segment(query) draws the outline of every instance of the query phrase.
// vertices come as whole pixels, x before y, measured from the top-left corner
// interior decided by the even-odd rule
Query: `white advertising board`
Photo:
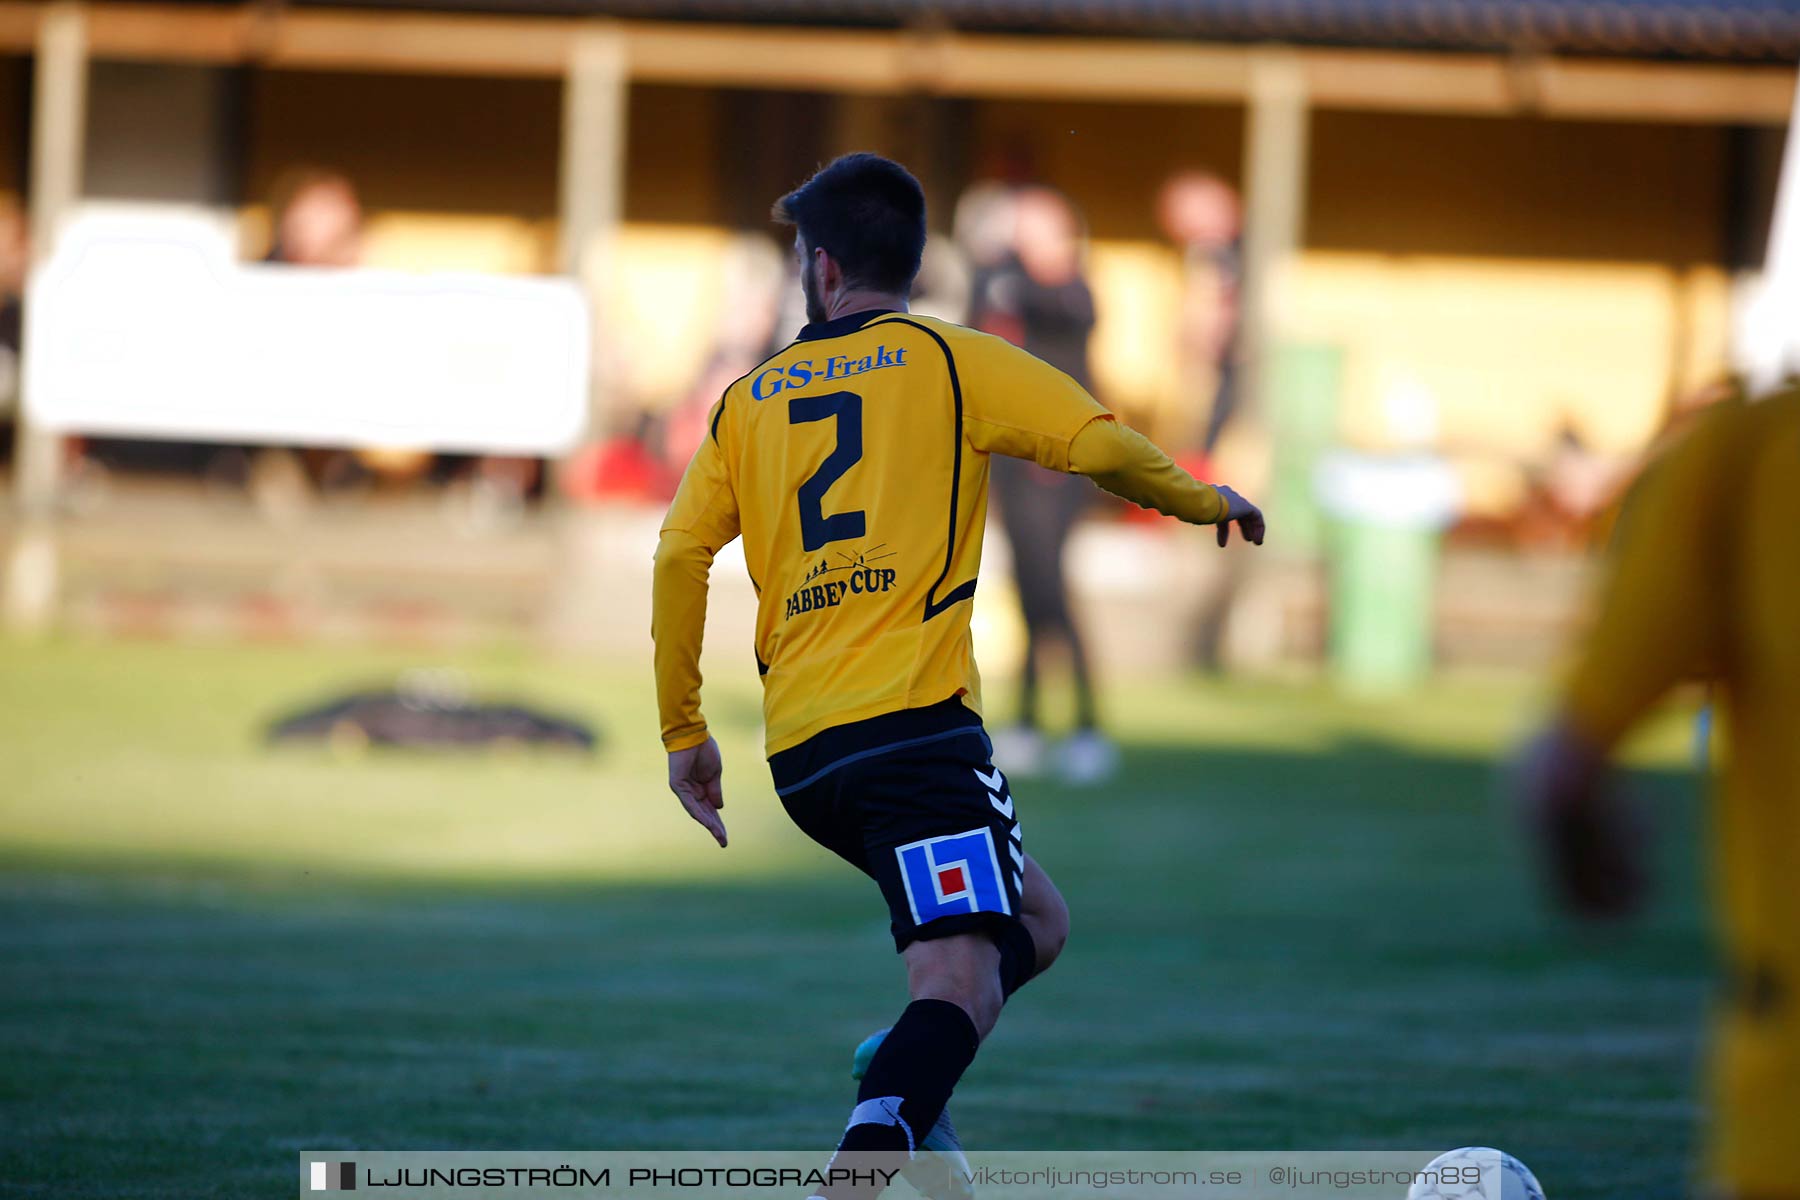
[[[28,293],[24,390],[28,414],[40,427],[59,432],[227,442],[410,448],[463,452],[557,455],[571,448],[584,432],[588,407],[589,317],[579,288],[563,279],[316,269],[236,262],[217,232],[179,219],[101,215],[77,221],[60,239],[56,252],[33,276]]]

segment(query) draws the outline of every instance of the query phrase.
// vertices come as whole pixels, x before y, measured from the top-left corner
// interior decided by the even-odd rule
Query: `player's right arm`
[[[970,337],[957,347],[956,360],[965,393],[965,430],[976,449],[1031,460],[1049,469],[1086,475],[1102,488],[1129,501],[1191,524],[1219,526],[1219,545],[1224,545],[1235,522],[1247,540],[1260,545],[1265,532],[1261,510],[1233,490],[1196,480],[1153,443],[1119,421],[1070,376],[996,337]]]
[[[709,432],[689,464],[662,527],[654,564],[652,627],[656,688],[662,739],[669,758],[669,786],[688,813],[724,846],[727,838],[718,810],[722,808],[721,757],[700,709],[700,659],[711,565],[718,551],[739,534],[739,513],[722,438],[729,437],[722,398],[709,423]]]

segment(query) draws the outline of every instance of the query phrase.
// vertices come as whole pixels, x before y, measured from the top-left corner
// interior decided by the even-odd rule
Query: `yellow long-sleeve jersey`
[[[1195,480],[1148,441],[1119,423],[1072,379],[1003,340],[939,320],[875,310],[808,327],[797,341],[727,388],[668,512],[656,556],[652,630],[663,742],[670,751],[698,744],[708,735],[699,704],[699,658],[709,570],[716,551],[741,533],[746,563],[759,597],[755,651],[763,677],[767,751],[772,755],[830,727],[958,696],[979,712],[979,682],[970,636],[970,602],[977,585],[987,504],[989,454],[1007,454],[1065,472],[1082,472],[1118,495],[1198,525],[1223,520],[1229,507],[1217,490]]]
[[[1565,706],[1574,726],[1599,745],[1612,746],[1676,681],[1702,679],[1715,684],[1727,746],[1714,813],[1715,889],[1731,980],[1714,1057],[1717,1108],[1712,1166],[1734,1193],[1750,1197],[1800,1197],[1800,1169],[1793,1155],[1792,1134],[1800,1128],[1800,392],[1789,392],[1757,402],[1727,401],[1715,407],[1641,478],[1625,505],[1595,620],[1566,687]]]

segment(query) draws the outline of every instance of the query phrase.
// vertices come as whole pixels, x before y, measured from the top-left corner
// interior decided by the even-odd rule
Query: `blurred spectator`
[[[1211,456],[1238,401],[1236,359],[1241,280],[1241,213],[1236,191],[1215,176],[1199,171],[1183,171],[1167,180],[1158,199],[1158,223],[1183,254],[1183,281],[1177,345],[1185,446]]]
[[[1085,646],[1070,602],[1064,565],[1067,542],[1093,492],[1088,480],[1047,470],[1021,460],[995,456],[990,477],[1003,528],[1008,538],[1026,632],[1018,726],[996,736],[996,758],[1026,776],[1041,769],[1046,749],[1040,726],[1040,679],[1046,654],[1058,643],[1067,651],[1076,693],[1076,730],[1057,750],[1058,768],[1071,783],[1097,783],[1116,768],[1117,751],[1099,730],[1097,704]],[[1083,274],[1081,221],[1066,197],[1047,188],[1033,187],[1016,192],[1002,204],[984,198],[971,218],[970,233],[978,239],[969,252],[976,265],[969,324],[1010,340],[1092,389],[1087,347],[1096,320],[1092,294]],[[996,233],[1010,227],[1010,247],[1000,254]]]
[[[730,243],[723,266],[718,317],[710,349],[698,375],[665,422],[660,455],[675,479],[683,471],[704,436],[711,411],[728,385],[751,370],[773,350],[786,345],[795,331],[783,328],[784,286],[788,281],[788,258],[766,236],[741,234]]]
[[[169,472],[201,476],[208,486],[233,497],[247,490],[259,510],[273,519],[291,519],[311,505],[318,493],[355,490],[375,479],[417,479],[432,464],[431,454],[409,450],[358,454],[342,450],[273,448],[239,444],[109,438],[87,438],[81,468],[98,479],[111,470]],[[310,167],[291,170],[278,177],[272,190],[270,243],[263,262],[322,268],[350,268],[359,264],[362,254],[363,213],[354,186],[341,173]]]
[[[1583,435],[1572,415],[1561,423],[1549,452],[1518,466],[1523,483],[1515,500],[1502,511],[1463,517],[1453,532],[1461,545],[1488,545],[1516,551],[1578,552],[1606,543],[1624,495],[1646,465],[1676,441],[1714,405],[1736,394],[1736,384],[1724,378],[1674,396],[1657,433],[1641,452],[1602,451]]]
[[[983,304],[980,292],[993,278],[997,269],[1012,259],[1016,211],[1016,188],[993,182],[980,182],[970,186],[957,201],[953,218],[953,240],[967,278],[963,284],[963,305],[951,319],[970,325],[978,325],[983,312],[992,306]]]
[[[407,447],[359,447],[351,450],[309,449],[297,457],[282,451],[256,456],[252,487],[265,505],[283,491],[300,500],[309,486],[325,493],[358,491],[368,486],[407,487],[427,477],[450,486],[445,498],[449,513],[459,524],[474,528],[492,527],[517,517],[527,500],[541,491],[544,471],[540,459],[523,456],[443,454]],[[279,176],[272,191],[272,236],[265,262],[323,269],[354,269],[364,261],[364,212],[355,186],[343,173],[305,166]]]
[[[271,515],[289,516],[307,507],[316,492],[337,493],[358,491],[376,479],[412,481],[422,476],[434,462],[429,452],[409,450],[345,451],[325,448],[256,450],[247,446],[224,449],[208,463],[208,480],[229,485],[246,481],[258,506]],[[339,172],[313,167],[291,168],[276,179],[271,196],[271,242],[264,262],[313,268],[348,269],[361,265],[363,250],[363,209],[353,184]]]
[[[364,254],[364,213],[353,182],[338,172],[316,168],[298,168],[278,178],[273,191],[273,235],[268,262],[331,269],[351,269],[362,265]],[[371,480],[389,485],[413,483],[431,471],[439,478],[470,476],[470,497],[478,519],[491,508],[510,510],[537,481],[538,465],[533,459],[478,459],[461,455],[435,456],[428,451],[399,447],[361,447],[352,451],[310,450],[305,455],[309,477],[323,492],[352,489]]]
[[[602,441],[573,456],[562,478],[566,491],[582,500],[604,497],[665,501],[673,494],[682,473],[706,433],[711,412],[726,388],[775,350],[786,346],[805,319],[786,308],[787,295],[801,295],[792,277],[791,256],[760,235],[741,235],[732,241],[723,260],[718,320],[709,349],[697,372],[675,403],[663,412],[647,406],[632,413]]]
[[[266,261],[301,266],[348,268],[361,264],[363,248],[363,211],[353,184],[341,173],[313,168],[299,168],[277,178],[272,195],[272,238]]]
[[[1537,473],[1519,516],[1519,544],[1526,548],[1571,551],[1585,548],[1593,540],[1593,526],[1602,513],[1616,498],[1632,462],[1597,452],[1571,423],[1565,422],[1558,432],[1553,449]]]
[[[992,269],[1012,255],[1017,211],[1015,189],[1001,184],[985,182],[972,185],[958,201],[954,216],[954,238],[967,258],[970,268],[978,273]]]
[[[972,277],[969,265],[961,249],[953,239],[933,237],[926,244],[920,271],[909,299],[910,312],[958,323],[963,321],[968,310]]]

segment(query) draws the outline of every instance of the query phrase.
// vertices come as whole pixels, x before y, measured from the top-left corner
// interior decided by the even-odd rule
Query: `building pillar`
[[[1293,272],[1304,237],[1310,125],[1309,105],[1303,64],[1290,50],[1257,51],[1251,62],[1245,147],[1244,300],[1240,338],[1248,418],[1260,423],[1266,414],[1267,364],[1289,305]]]
[[[44,10],[38,25],[31,134],[31,173],[28,196],[33,271],[52,253],[61,227],[81,195],[88,57],[85,13],[74,0],[59,0]],[[54,619],[59,571],[54,514],[62,454],[62,437],[37,427],[31,417],[28,362],[21,358],[22,387],[16,436],[13,486],[17,523],[6,566],[3,603],[5,627],[14,632],[39,633]],[[28,327],[32,317],[28,303],[23,316]]]
[[[1228,441],[1239,444],[1230,454],[1246,488],[1271,516],[1274,545],[1282,547],[1281,482],[1273,435],[1278,415],[1272,390],[1278,373],[1272,368],[1290,312],[1293,272],[1304,238],[1310,123],[1309,102],[1303,64],[1295,52],[1277,47],[1252,52],[1246,110],[1242,294],[1238,343],[1240,397]],[[1236,555],[1224,555],[1220,568],[1225,574],[1222,661],[1231,666],[1263,666],[1283,655],[1286,617],[1297,581],[1310,577],[1308,570],[1294,571],[1275,549],[1248,554],[1240,544]]]
[[[854,152],[869,151],[892,157],[905,156],[905,149],[894,145],[895,119],[895,99],[887,95],[866,93],[837,94],[831,97],[829,137],[831,158]]]
[[[615,248],[623,216],[629,91],[629,67],[623,35],[609,25],[597,24],[579,34],[573,44],[563,94],[563,119],[559,193],[560,211],[559,268],[577,281],[587,296],[592,321],[593,346],[589,410],[598,428],[603,428],[616,400],[609,382],[615,378],[606,313],[614,286]]]
[[[617,385],[621,355],[609,317],[618,286],[617,246],[624,210],[630,72],[626,41],[617,27],[595,20],[573,39],[563,89],[559,206],[558,269],[579,284],[588,305],[590,344],[588,411],[591,432],[602,437],[617,433],[618,406],[626,399]],[[617,581],[607,575],[608,547],[618,534],[617,521],[609,512],[570,509],[554,524],[556,570],[540,618],[541,631],[554,646],[570,646],[592,641],[592,614],[604,608]],[[546,498],[554,504],[563,464],[551,463],[553,485]]]

